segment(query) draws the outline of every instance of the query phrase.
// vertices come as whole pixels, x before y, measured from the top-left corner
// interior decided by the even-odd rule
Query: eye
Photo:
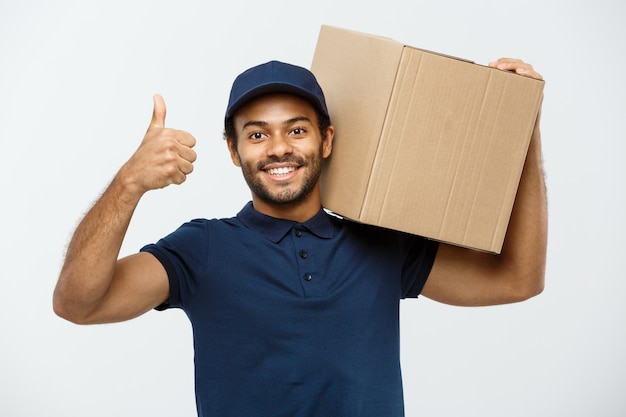
[[[297,127],[293,129],[292,128],[291,134],[298,136],[304,135],[306,132],[307,131],[303,128],[301,127]]]
[[[264,138],[264,134],[261,132],[254,132],[249,135],[249,137],[250,139],[255,140],[261,140]]]

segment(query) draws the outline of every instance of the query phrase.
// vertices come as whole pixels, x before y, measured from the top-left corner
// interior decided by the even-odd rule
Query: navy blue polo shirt
[[[391,417],[404,415],[399,349],[399,300],[418,296],[429,274],[437,249],[437,243],[418,237],[342,220],[323,211],[303,224],[258,214],[249,202],[235,218],[193,220],[158,242],[141,249],[153,254],[165,267],[170,281],[170,298],[161,308],[182,308],[192,323],[194,337],[196,398],[199,416],[277,417],[282,416],[354,416]]]

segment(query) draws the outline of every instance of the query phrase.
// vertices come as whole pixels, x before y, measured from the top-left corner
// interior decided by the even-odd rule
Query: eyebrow
[[[312,124],[310,118],[303,116],[298,116],[284,121],[282,124],[284,126],[290,125],[299,122],[307,122]],[[242,126],[242,131],[251,126],[260,127],[266,127],[270,124],[268,122],[252,120],[247,122]]]

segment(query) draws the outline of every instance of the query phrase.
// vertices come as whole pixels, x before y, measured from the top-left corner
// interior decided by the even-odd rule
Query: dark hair
[[[237,142],[237,137],[234,125],[234,117],[228,117],[225,121],[223,136],[225,140],[230,138],[236,145]],[[331,124],[331,119],[320,111],[316,109],[316,113],[318,122],[318,128],[322,137],[324,137],[326,132],[328,128]]]

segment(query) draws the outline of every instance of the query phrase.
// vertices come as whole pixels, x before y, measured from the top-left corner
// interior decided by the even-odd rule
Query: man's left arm
[[[422,291],[422,295],[437,301],[454,305],[475,306],[501,304],[522,301],[541,293],[544,287],[547,244],[547,198],[542,163],[540,125],[540,113],[537,118],[519,185],[506,236],[501,253],[497,255],[490,254],[441,243],[430,275]],[[519,60],[509,59],[501,59],[489,65],[500,69],[514,71],[520,74],[541,79],[540,75],[530,65]]]

